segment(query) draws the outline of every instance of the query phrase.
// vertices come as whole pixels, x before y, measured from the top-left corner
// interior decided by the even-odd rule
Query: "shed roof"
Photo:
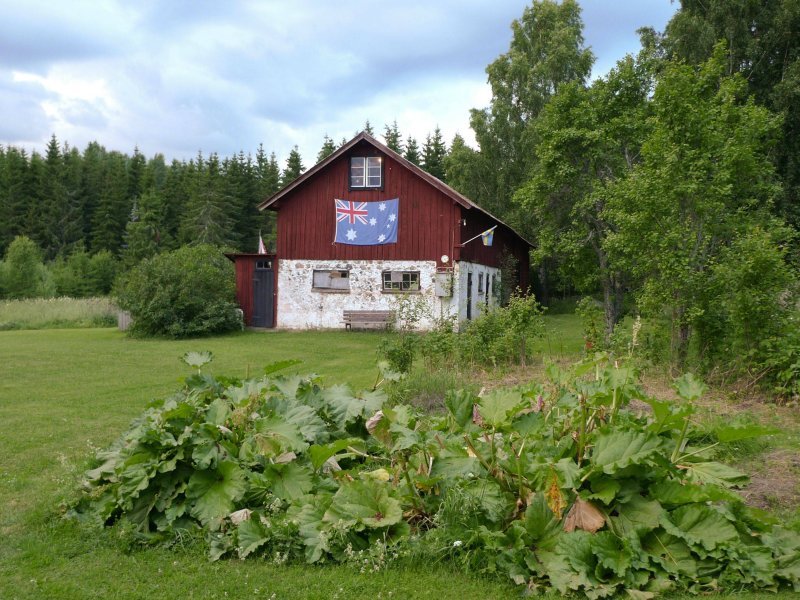
[[[488,216],[499,224],[505,227],[530,246],[533,245],[511,227],[448,185],[386,146],[364,131],[343,145],[330,155],[312,167],[286,186],[258,205],[258,210],[272,209],[277,211],[281,199],[289,193],[302,185],[306,181],[325,169],[330,164],[361,142],[365,141],[390,157],[464,208],[470,210],[475,210]]]

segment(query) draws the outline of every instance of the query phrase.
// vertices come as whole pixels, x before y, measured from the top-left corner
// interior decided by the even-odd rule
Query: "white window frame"
[[[327,292],[350,293],[350,272],[346,269],[314,269],[312,273],[312,290],[320,292]]]
[[[420,271],[382,271],[381,288],[384,293],[416,293],[421,290],[420,275]]]
[[[383,187],[383,159],[379,156],[355,156],[350,158],[349,179],[349,187],[352,189],[378,189]],[[355,175],[354,176],[354,170],[361,174]],[[360,179],[360,183],[354,181],[354,179]]]

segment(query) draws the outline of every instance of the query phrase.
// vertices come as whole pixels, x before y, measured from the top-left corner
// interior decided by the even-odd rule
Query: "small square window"
[[[375,156],[370,157],[351,157],[350,162],[350,188],[382,188],[382,170],[383,162],[381,157]]]
[[[312,285],[313,289],[323,291],[349,291],[350,285],[349,270],[314,270]]]
[[[419,272],[399,271],[387,271],[382,273],[382,288],[384,292],[415,292],[420,290]]]

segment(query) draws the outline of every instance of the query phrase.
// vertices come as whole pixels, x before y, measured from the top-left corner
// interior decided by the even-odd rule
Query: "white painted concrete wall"
[[[278,265],[278,292],[277,327],[289,329],[344,328],[342,317],[344,310],[398,310],[398,302],[413,303],[420,316],[418,323],[418,329],[430,329],[438,317],[459,312],[457,291],[451,298],[440,298],[435,295],[434,278],[437,264],[433,261],[337,261],[293,260],[281,259]],[[382,275],[383,271],[420,271],[420,291],[412,293],[387,293],[382,291]],[[348,292],[312,290],[313,270],[349,270],[350,288]]]
[[[500,270],[490,266],[462,261],[456,264],[455,273],[456,278],[454,296],[457,300],[457,311],[459,323],[467,320],[467,282],[468,274],[472,272],[472,319],[476,318],[483,311],[486,304],[486,286],[487,276],[491,288],[491,276],[495,276],[496,287],[499,293],[500,281]],[[496,306],[500,297],[490,288],[489,293],[489,307]],[[484,285],[483,292],[478,292],[479,274],[484,276]]]
[[[500,270],[495,268],[473,263],[463,262],[456,263],[453,270],[453,293],[451,297],[436,297],[435,290],[436,263],[432,261],[325,261],[280,259],[278,266],[278,288],[277,327],[288,329],[343,328],[342,314],[344,310],[399,310],[399,303],[411,303],[419,316],[418,328],[424,330],[432,328],[438,319],[457,315],[459,323],[467,319],[467,273],[473,273],[472,317],[476,318],[484,310],[486,292],[478,293],[479,273],[484,275],[484,287],[495,275],[496,287],[500,286]],[[382,291],[382,275],[383,271],[420,271],[420,291],[415,293],[387,293]],[[350,288],[348,292],[315,290],[312,286],[314,270],[349,270]],[[489,289],[489,306],[497,305],[497,295]]]

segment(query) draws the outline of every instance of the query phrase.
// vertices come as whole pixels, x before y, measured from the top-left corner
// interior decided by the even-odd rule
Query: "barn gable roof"
[[[451,199],[466,209],[475,210],[486,215],[512,232],[531,247],[533,245],[512,228],[496,217],[448,185],[386,146],[364,131],[363,131],[326,158],[319,162],[282,189],[258,205],[259,210],[271,209],[276,210],[279,206],[279,201],[292,191],[303,185],[303,183],[325,169],[330,164],[346,153],[362,141],[366,142],[387,155]]]

